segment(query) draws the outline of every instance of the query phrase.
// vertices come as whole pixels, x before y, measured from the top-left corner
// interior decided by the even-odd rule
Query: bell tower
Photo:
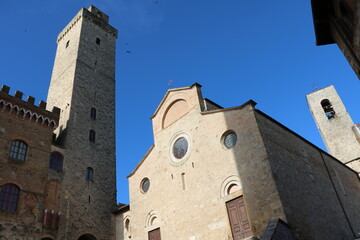
[[[81,240],[92,239],[99,239],[103,240],[114,239],[114,224],[111,219],[111,212],[116,203],[115,126],[115,48],[117,36],[117,30],[108,24],[109,17],[94,6],[91,6],[87,9],[82,8],[57,37],[57,49],[47,101],[49,110],[56,106],[61,109],[61,117],[56,134],[56,145],[64,148],[64,167],[62,175],[61,198],[61,217],[58,235],[58,239]]]
[[[333,85],[332,85],[309,94],[306,96],[309,108],[329,153],[359,173],[360,171],[360,136],[359,125],[355,125],[340,98]]]

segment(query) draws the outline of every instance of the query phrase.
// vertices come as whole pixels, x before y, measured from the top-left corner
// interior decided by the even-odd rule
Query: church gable
[[[163,99],[156,110],[154,114],[151,118],[153,123],[153,130],[155,135],[163,129],[167,128],[169,126],[185,115],[193,109],[198,108],[201,110],[205,107],[203,101],[201,94],[201,85],[196,83],[189,87],[172,89],[168,90]]]

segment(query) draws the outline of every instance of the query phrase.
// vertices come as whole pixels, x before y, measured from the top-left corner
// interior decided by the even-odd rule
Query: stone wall
[[[354,234],[358,235],[358,230],[354,232],[354,226],[358,226],[359,212],[360,207],[359,202],[360,185],[356,173],[335,159],[324,153],[316,147],[291,131],[259,111],[256,115],[259,127],[266,149],[283,207],[287,221],[296,239],[355,239]],[[333,180],[333,171],[339,172]],[[348,193],[345,197],[341,188]],[[344,182],[342,187],[338,181]]]

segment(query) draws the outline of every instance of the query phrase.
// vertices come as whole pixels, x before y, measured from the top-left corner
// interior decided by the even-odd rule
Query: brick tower
[[[64,157],[64,165],[61,194],[61,217],[58,235],[58,239],[81,240],[114,239],[114,225],[111,219],[111,211],[116,204],[115,157],[115,47],[118,31],[108,24],[109,17],[92,5],[87,9],[82,8],[58,36],[57,41],[58,46],[47,100],[49,110],[54,106],[61,108],[61,117],[59,121],[59,126],[56,131],[56,145],[63,147],[65,152]]]
[[[360,144],[359,125],[354,125],[354,124],[344,105],[336,91],[333,85],[332,85],[311,93],[306,96],[308,104],[310,110],[324,142],[329,153],[359,173],[360,171]]]

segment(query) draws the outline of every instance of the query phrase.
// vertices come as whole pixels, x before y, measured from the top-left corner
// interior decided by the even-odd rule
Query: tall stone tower
[[[105,240],[114,238],[114,225],[111,219],[111,211],[116,202],[115,159],[115,47],[118,31],[108,24],[109,17],[95,7],[91,6],[87,9],[82,8],[58,36],[57,42],[58,46],[47,100],[49,110],[56,106],[61,109],[61,116],[56,134],[56,144],[65,149],[63,177],[61,191],[61,217],[58,235],[58,239],[81,240],[93,240],[98,239]]]
[[[329,153],[359,173],[360,171],[360,144],[359,125],[354,125],[354,124],[344,105],[336,91],[333,85],[332,85],[311,93],[306,96],[310,110],[324,142]]]

